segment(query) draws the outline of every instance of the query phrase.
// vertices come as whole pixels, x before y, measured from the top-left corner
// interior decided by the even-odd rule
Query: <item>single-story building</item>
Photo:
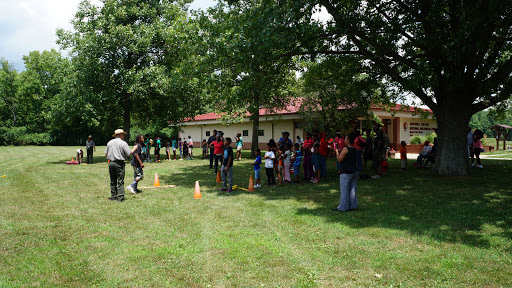
[[[420,109],[430,115],[426,118],[423,113],[418,113],[416,107],[408,107],[399,105],[385,109],[374,105],[371,110],[374,114],[380,118],[383,124],[383,129],[387,134],[391,142],[390,146],[396,149],[402,140],[410,144],[410,138],[417,135],[424,136],[433,132],[437,127],[437,123],[433,116],[432,111],[427,109]],[[207,113],[187,119],[182,123],[180,137],[186,137],[190,136],[195,143],[199,143],[204,139],[208,139],[214,129],[223,131],[226,137],[234,138],[237,133],[241,133],[243,138],[243,149],[250,149],[252,140],[253,124],[249,117],[248,112],[242,122],[229,125],[230,126],[223,125],[221,121],[221,115],[216,113]],[[281,136],[281,131],[288,131],[290,134],[290,138],[294,141],[297,135],[304,139],[305,132],[302,128],[303,117],[299,112],[299,107],[293,106],[289,106],[284,109],[271,112],[266,109],[259,109],[260,119],[258,134],[259,144],[259,149],[266,149],[266,144],[271,139],[278,140]],[[362,127],[363,118],[357,119]],[[339,113],[343,113],[342,109]]]

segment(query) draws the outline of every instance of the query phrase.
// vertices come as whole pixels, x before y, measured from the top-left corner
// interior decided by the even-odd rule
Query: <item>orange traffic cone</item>
[[[194,199],[200,199],[202,198],[200,190],[200,186],[198,181],[197,180],[195,186]]]
[[[252,175],[250,175],[249,185],[248,187],[248,191],[255,191],[253,179]]]
[[[159,178],[157,173],[155,173],[155,177],[154,184],[155,187],[159,187],[160,185],[160,183]]]
[[[221,173],[219,169],[217,172],[216,184],[217,183],[222,183]]]
[[[74,158],[72,158],[71,161],[74,162]]]

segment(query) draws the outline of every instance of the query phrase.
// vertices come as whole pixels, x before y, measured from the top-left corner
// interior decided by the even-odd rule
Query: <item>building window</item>
[[[258,130],[258,136],[264,136],[264,130]]]
[[[206,131],[206,136],[210,136],[210,131]]]
[[[249,132],[248,134],[248,130],[243,130],[243,136],[248,136]]]

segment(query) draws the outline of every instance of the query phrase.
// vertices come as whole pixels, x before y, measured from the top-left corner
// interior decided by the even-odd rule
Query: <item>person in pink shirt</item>
[[[363,150],[366,144],[366,142],[362,136],[361,135],[358,129],[355,129],[354,131],[357,135],[357,137],[354,142],[354,147],[356,148],[357,152],[357,158],[358,164],[357,162],[358,171],[360,172],[362,169],[362,156]]]
[[[336,136],[334,140],[334,149],[336,153],[336,149],[339,152],[341,152],[345,146],[344,141],[345,143],[345,138],[342,134],[340,130],[337,130],[336,132]],[[340,162],[336,161],[336,166],[338,171],[338,175],[340,173],[340,169],[341,165]]]
[[[484,152],[484,148],[482,143],[481,140],[483,137],[483,133],[481,130],[477,129],[473,132],[473,144],[474,156],[476,156],[477,162],[477,168],[483,168],[480,157],[480,153]],[[471,158],[472,166],[474,166],[474,159],[473,157]]]

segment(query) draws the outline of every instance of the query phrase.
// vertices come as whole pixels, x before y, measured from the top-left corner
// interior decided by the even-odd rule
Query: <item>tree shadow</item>
[[[463,177],[442,177],[433,175],[429,169],[412,169],[406,173],[401,172],[399,160],[390,160],[390,173],[379,179],[358,180],[358,195],[359,207],[356,211],[342,213],[329,211],[339,204],[339,182],[335,168],[334,159],[328,162],[328,178],[315,185],[307,181],[297,185],[288,184],[267,187],[263,168],[261,175],[262,187],[252,192],[236,190],[230,195],[234,197],[247,193],[256,194],[267,200],[283,200],[292,198],[305,203],[315,202],[316,208],[297,208],[297,215],[311,215],[324,218],[327,222],[340,223],[355,228],[378,227],[406,231],[412,235],[425,236],[444,242],[457,243],[486,248],[490,247],[493,236],[512,240],[512,191],[509,187],[508,177],[512,172],[512,162],[487,160],[485,169],[474,170],[471,176]],[[203,191],[221,196],[227,196],[225,192],[217,191],[221,186],[215,182],[216,176],[205,161],[195,166],[180,167],[178,171],[164,178],[167,182],[171,180],[193,187],[195,181],[199,180]],[[247,188],[250,174],[254,175],[251,162],[235,162],[234,184]],[[371,173],[367,167],[362,173]],[[510,243],[505,249],[512,251]]]
[[[441,177],[432,175],[430,170],[413,170],[408,173],[399,172],[399,161],[391,161],[391,168],[394,172],[382,178],[359,181],[358,186],[359,208],[352,212],[331,212],[328,208],[335,208],[339,202],[339,187],[335,193],[324,194],[332,197],[322,197],[311,199],[317,203],[318,207],[313,209],[301,208],[296,211],[298,215],[312,215],[323,217],[330,222],[338,222],[353,228],[378,227],[399,230],[404,230],[414,235],[430,237],[439,241],[464,244],[477,247],[490,247],[492,237],[500,237],[512,241],[512,217],[510,212],[512,207],[512,191],[509,187],[507,177],[512,171],[512,166],[502,162],[488,162],[485,170],[477,170],[469,177]],[[508,243],[506,248],[510,251],[512,246]]]

